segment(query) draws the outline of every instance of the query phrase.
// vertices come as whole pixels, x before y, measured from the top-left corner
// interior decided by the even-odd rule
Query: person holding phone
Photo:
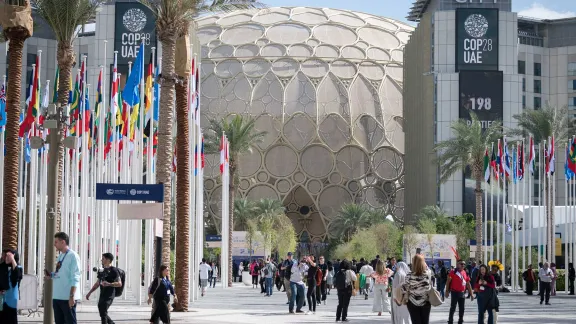
[[[60,252],[56,266],[55,272],[50,272],[45,269],[45,280],[53,280],[53,305],[55,324],[77,324],[76,313],[76,301],[81,299],[79,287],[82,269],[79,256],[76,252],[69,248],[69,236],[63,232],[57,232],[54,237],[54,246]]]
[[[294,262],[291,269],[290,285],[291,293],[291,298],[289,304],[289,313],[297,313],[295,314],[303,313],[302,308],[304,305],[305,294],[304,291],[305,289],[303,279],[305,274],[308,269],[307,261],[307,257],[305,257],[299,262]],[[294,311],[294,306],[296,303],[296,311]]]
[[[0,323],[5,324],[17,324],[17,306],[19,298],[19,293],[20,283],[22,279],[23,273],[22,267],[19,266],[19,256],[16,250],[6,249],[2,252],[2,257],[0,261]]]
[[[540,298],[540,305],[545,301],[545,305],[551,305],[549,302],[551,289],[551,285],[553,277],[553,273],[549,266],[547,261],[539,271],[538,275],[540,280],[539,292]]]

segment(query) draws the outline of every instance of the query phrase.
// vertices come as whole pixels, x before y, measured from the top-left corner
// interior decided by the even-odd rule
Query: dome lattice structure
[[[237,196],[250,199],[271,198],[282,200],[299,236],[305,233],[311,242],[324,241],[330,235],[328,227],[343,203],[364,203],[383,210],[398,221],[403,222],[404,198],[403,168],[404,144],[402,105],[403,49],[413,28],[399,21],[356,12],[330,9],[277,7],[259,10],[239,11],[230,14],[208,16],[197,19],[198,37],[202,46],[202,124],[206,125],[208,118],[220,118],[233,114],[246,114],[257,118],[257,129],[268,132],[266,138],[252,153],[241,157]],[[205,187],[208,210],[215,223],[220,224],[221,192],[219,181],[219,155],[206,158]]]

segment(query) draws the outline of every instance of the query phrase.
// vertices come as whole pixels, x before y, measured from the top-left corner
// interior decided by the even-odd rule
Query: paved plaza
[[[298,315],[288,314],[285,294],[275,290],[272,298],[264,297],[260,290],[238,284],[227,290],[218,287],[209,289],[207,295],[191,305],[191,311],[187,313],[172,313],[172,322],[177,323],[269,323],[277,324],[288,323],[329,323],[334,322],[337,299],[335,292],[328,297],[327,305],[318,306],[316,315]],[[576,298],[572,296],[566,296],[563,292],[551,299],[552,306],[539,305],[539,299],[535,296],[528,296],[518,293],[500,294],[501,306],[498,323],[544,323],[548,324],[563,323],[576,323]],[[110,315],[116,323],[147,323],[151,309],[147,306],[136,306],[131,302],[120,300],[116,300],[111,308]],[[350,304],[349,315],[350,321],[354,323],[391,323],[390,316],[378,316],[371,312],[372,302],[372,296],[368,301],[359,296],[353,298]],[[78,306],[78,323],[96,323],[100,322],[95,302],[84,302]],[[446,323],[449,309],[449,299],[445,304],[437,308],[433,308],[430,323]],[[468,300],[466,304],[465,323],[477,323],[477,304]],[[35,323],[42,322],[42,318],[21,316],[18,321],[22,323]]]

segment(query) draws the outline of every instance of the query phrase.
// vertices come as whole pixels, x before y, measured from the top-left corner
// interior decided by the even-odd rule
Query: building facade
[[[283,202],[302,242],[323,242],[330,236],[329,225],[344,203],[364,203],[381,210],[398,221],[403,221],[404,201],[404,136],[402,112],[403,64],[404,45],[412,31],[412,26],[394,20],[362,13],[324,8],[282,7],[203,17],[197,20],[199,37],[202,48],[202,124],[206,124],[208,118],[222,118],[234,113],[256,117],[256,129],[267,132],[265,140],[249,154],[241,156],[237,196],[253,200],[264,198],[278,199]],[[208,156],[207,161],[205,187],[210,216],[219,224],[220,213],[219,156]]]
[[[405,49],[405,62],[416,62],[405,66],[405,80],[403,109],[406,122],[406,195],[412,203],[406,205],[405,218],[412,218],[423,206],[438,205],[452,215],[458,215],[464,212],[474,212],[473,185],[464,179],[464,175],[459,173],[444,184],[439,184],[439,168],[434,162],[436,155],[433,148],[436,144],[451,137],[450,123],[460,118],[469,118],[468,110],[475,110],[481,121],[487,124],[495,120],[501,120],[505,128],[515,128],[517,124],[513,116],[520,113],[525,109],[540,109],[546,105],[559,107],[568,106],[570,116],[575,118],[576,100],[576,19],[542,20],[520,17],[511,10],[512,0],[420,0],[415,2],[407,19],[419,23]],[[565,193],[557,190],[557,204],[563,203]],[[557,158],[557,169],[561,171],[562,159]],[[540,189],[536,180],[535,192]],[[563,182],[558,175],[558,183]]]

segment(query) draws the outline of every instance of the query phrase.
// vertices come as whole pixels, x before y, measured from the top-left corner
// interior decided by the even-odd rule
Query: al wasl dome
[[[251,154],[243,156],[240,162],[238,196],[250,199],[272,198],[282,200],[302,241],[322,242],[330,236],[328,227],[343,203],[364,203],[384,210],[398,221],[403,221],[404,199],[404,140],[402,110],[403,50],[413,28],[399,21],[357,12],[333,9],[277,7],[202,17],[197,20],[198,37],[202,47],[202,111],[204,124],[210,118],[220,118],[233,114],[247,114],[257,119],[257,129],[267,132],[267,137]],[[209,156],[205,171],[205,187],[209,213],[216,223],[220,222],[221,189],[219,183],[219,156]]]

